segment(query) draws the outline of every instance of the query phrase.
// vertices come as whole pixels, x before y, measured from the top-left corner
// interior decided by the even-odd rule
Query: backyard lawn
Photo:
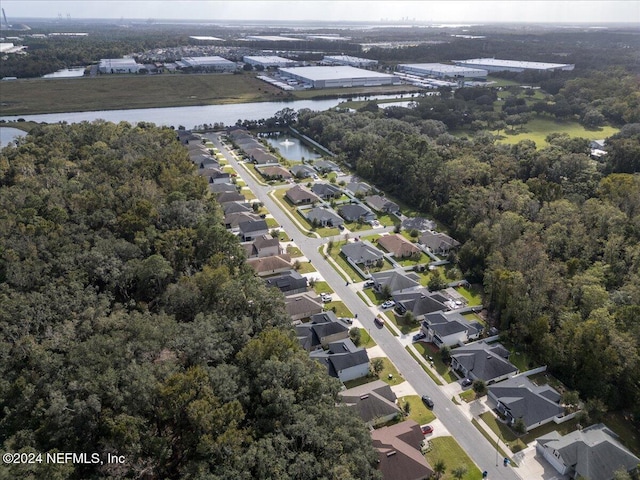
[[[482,286],[478,284],[474,284],[467,287],[456,287],[457,292],[466,298],[468,306],[474,306],[482,304],[482,292],[483,294]]]
[[[445,437],[437,437],[429,440],[431,448],[425,455],[429,464],[433,466],[436,462],[441,461],[445,464],[446,470],[445,474],[439,479],[443,480],[448,480],[455,479],[451,472],[459,467],[463,467],[467,470],[466,474],[461,478],[464,480],[480,480],[482,477],[482,473],[466,453],[452,437],[447,436]]]

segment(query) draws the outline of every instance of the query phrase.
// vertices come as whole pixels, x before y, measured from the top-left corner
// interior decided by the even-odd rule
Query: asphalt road
[[[434,413],[460,445],[480,468],[487,471],[489,480],[516,480],[520,478],[513,467],[503,467],[502,458],[497,456],[495,446],[488,441],[424,371],[405,349],[395,336],[386,327],[378,327],[373,320],[379,309],[368,307],[356,293],[356,287],[351,283],[348,287],[342,278],[318,251],[319,246],[328,242],[330,238],[312,238],[304,235],[267,193],[274,187],[259,185],[228,152],[216,136],[209,136],[215,145],[243,179],[247,185],[294,241],[303,253],[350,310],[357,315],[359,320],[403,376],[413,387],[419,395],[429,395],[435,403]],[[380,229],[369,232],[357,232],[359,234],[379,233]],[[448,465],[449,469],[457,465]]]

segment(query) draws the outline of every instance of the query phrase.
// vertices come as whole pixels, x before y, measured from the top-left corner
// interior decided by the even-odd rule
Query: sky
[[[1,4],[11,22],[11,18],[56,18],[59,14],[66,18],[68,14],[72,19],[88,18],[143,19],[148,20],[185,19],[206,21],[227,20],[313,20],[336,21],[399,21],[406,18],[417,22],[470,23],[494,22],[561,23],[640,23],[640,0],[457,0],[417,0],[411,1],[373,0],[330,0],[326,1],[304,0],[256,1],[248,0],[48,0],[2,0]]]

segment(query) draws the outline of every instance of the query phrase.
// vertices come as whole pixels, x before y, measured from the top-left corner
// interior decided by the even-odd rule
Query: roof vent
[[[388,457],[390,457],[396,454],[397,452],[394,450],[389,452],[385,455]]]
[[[361,400],[365,400],[365,399],[369,398],[369,394],[364,394],[366,395],[362,395],[360,398]]]

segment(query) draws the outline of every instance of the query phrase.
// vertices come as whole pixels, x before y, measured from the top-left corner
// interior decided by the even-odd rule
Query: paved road
[[[359,320],[393,363],[402,375],[413,387],[419,395],[428,395],[434,400],[435,406],[434,411],[438,418],[460,445],[481,469],[488,471],[490,480],[516,480],[520,478],[512,467],[503,467],[501,458],[497,458],[495,445],[490,444],[455,405],[422,369],[387,328],[377,326],[373,320],[378,310],[372,307],[368,307],[356,293],[356,288],[353,284],[346,286],[342,278],[322,256],[318,251],[319,246],[328,242],[328,238],[319,239],[307,237],[301,233],[291,220],[267,194],[271,188],[259,184],[249,175],[244,170],[222,145],[217,136],[209,136],[220,151],[239,174],[244,173],[242,177],[246,184],[285,230],[294,239],[296,244],[345,304],[351,312],[358,315]],[[448,465],[449,469],[457,465]]]

